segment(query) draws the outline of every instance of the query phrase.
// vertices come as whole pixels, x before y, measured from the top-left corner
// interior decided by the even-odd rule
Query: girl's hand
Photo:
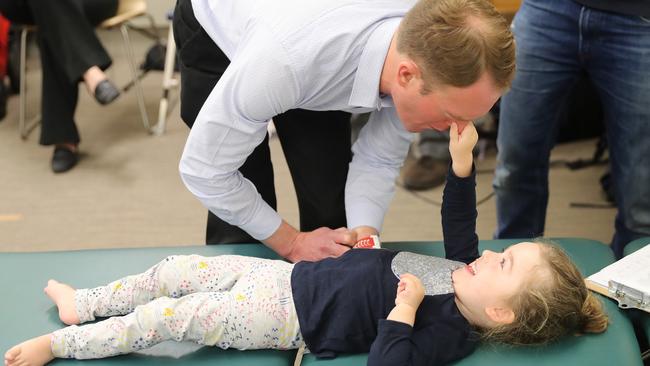
[[[424,296],[424,289],[422,283],[419,278],[411,274],[406,273],[401,276],[398,284],[395,305],[405,304],[410,306],[414,309],[418,308],[422,301]]]
[[[454,122],[450,128],[450,136],[449,149],[452,160],[452,168],[456,176],[461,177],[468,177],[471,173],[473,158],[472,151],[478,140],[478,134],[475,127],[471,121],[459,132],[458,124]]]

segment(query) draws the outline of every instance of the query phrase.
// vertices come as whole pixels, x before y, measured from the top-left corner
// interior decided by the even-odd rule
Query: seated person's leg
[[[74,119],[78,95],[78,87],[76,82],[69,82],[63,73],[48,44],[39,39],[42,68],[42,112],[40,145],[56,145],[51,164],[52,170],[56,173],[66,172],[75,166],[78,160],[78,146],[80,138]]]

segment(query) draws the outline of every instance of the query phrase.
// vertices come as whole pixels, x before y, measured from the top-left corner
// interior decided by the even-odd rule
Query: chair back
[[[117,11],[114,16],[103,21],[100,25],[101,28],[111,28],[119,25],[131,19],[141,15],[145,14],[147,9],[147,5],[146,0],[119,0]]]

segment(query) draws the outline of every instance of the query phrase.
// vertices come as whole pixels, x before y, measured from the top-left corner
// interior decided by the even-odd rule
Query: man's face
[[[428,129],[442,131],[448,129],[454,121],[458,123],[461,130],[468,123],[486,114],[501,96],[502,91],[496,87],[485,73],[479,80],[470,86],[461,88],[450,86],[438,88],[425,95],[421,95],[422,82],[421,78],[414,78],[395,90],[391,94],[396,107],[397,113],[406,129],[411,132],[418,132]]]

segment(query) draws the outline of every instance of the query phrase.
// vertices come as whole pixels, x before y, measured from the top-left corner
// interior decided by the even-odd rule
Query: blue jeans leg
[[[615,225],[616,230],[612,242],[612,248],[617,258],[622,256],[624,246],[632,240],[644,236],[650,236],[650,27],[650,19],[634,16],[619,15],[590,9],[585,15],[583,23],[590,31],[584,42],[589,51],[589,60],[585,65],[589,75],[602,99],[610,152],[610,160],[613,183],[618,210]]]
[[[497,145],[498,150],[497,163],[493,185],[495,189],[498,225],[494,238],[530,238],[543,235],[548,197],[548,180],[549,158],[557,133],[558,121],[568,95],[580,76],[579,38],[576,32],[580,7],[573,2],[560,0],[540,0],[536,1],[524,1],[513,22],[513,30],[516,42],[517,72],[511,89],[502,99]]]

